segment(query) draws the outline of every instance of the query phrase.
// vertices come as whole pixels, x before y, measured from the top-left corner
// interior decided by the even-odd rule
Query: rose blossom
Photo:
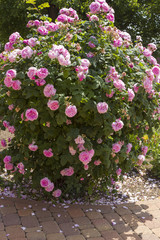
[[[120,176],[122,171],[121,168],[117,169],[116,172],[117,176]]]
[[[43,92],[46,97],[50,97],[55,95],[56,94],[56,90],[52,84],[47,84],[44,88]]]
[[[99,21],[99,19],[96,15],[92,15],[90,18],[90,21]]]
[[[39,34],[40,33],[42,35],[47,35],[48,34],[48,30],[45,28],[47,27],[41,26],[40,27],[39,26],[37,30]]]
[[[11,87],[12,86],[12,82],[13,82],[11,77],[7,76],[6,76],[4,80],[4,83],[6,87]]]
[[[108,110],[108,104],[105,102],[99,102],[97,105],[97,109],[100,114],[103,114],[107,112]]]
[[[8,155],[4,157],[3,161],[4,163],[8,163],[11,162],[11,157],[12,156]]]
[[[37,86],[41,86],[45,85],[46,81],[43,79],[36,79],[35,82]]]
[[[11,79],[15,78],[17,73],[15,69],[10,69],[6,72],[6,76],[13,78]]]
[[[35,47],[37,43],[38,43],[37,38],[33,38],[33,37],[29,39],[28,38],[28,43],[30,47]]]
[[[96,13],[100,11],[100,6],[101,6],[99,2],[92,2],[89,7],[91,13]]]
[[[94,165],[98,166],[99,164],[100,166],[101,162],[100,160],[96,160],[95,162],[94,160]]]
[[[33,54],[33,50],[28,46],[24,48],[23,47],[21,54],[22,58],[26,59],[27,58],[31,58],[32,54]]]
[[[89,169],[89,166],[88,165],[84,165],[84,170],[88,171],[87,170]]]
[[[6,128],[8,128],[10,124],[10,123],[5,120],[3,122],[3,126]]]
[[[140,166],[141,166],[145,159],[145,156],[144,155],[140,155],[138,156],[138,160],[137,164]]]
[[[4,139],[1,140],[1,145],[2,147],[6,147],[7,145],[6,140]]]
[[[145,57],[149,57],[153,54],[152,53],[149,49],[145,49],[143,52],[143,54]]]
[[[13,168],[13,164],[11,163],[5,163],[5,168],[8,170],[12,170]]]
[[[147,154],[148,148],[147,146],[143,146],[141,147],[142,153],[144,156]]]
[[[49,157],[49,158],[53,156],[52,149],[51,148],[47,150],[46,149],[44,150],[43,151],[44,156]]]
[[[114,143],[112,146],[112,150],[114,153],[118,153],[121,149],[122,145],[118,143]]]
[[[27,76],[32,80],[33,80],[35,75],[36,75],[37,71],[37,68],[33,67],[31,67],[28,69]]]
[[[12,81],[12,88],[15,90],[20,90],[21,88],[20,84],[21,86],[21,81],[17,80],[13,80],[15,81]]]
[[[123,81],[119,79],[116,80],[115,81],[114,79],[113,84],[115,87],[116,88],[119,90],[125,89],[125,85]]]
[[[37,70],[37,76],[41,79],[43,79],[47,77],[49,73],[47,69],[45,68],[41,68]]]
[[[48,107],[52,110],[53,110],[53,111],[58,109],[59,107],[59,102],[56,100],[49,100],[47,104]]]
[[[9,38],[9,42],[12,42],[10,43],[15,44],[17,41],[18,39],[19,41],[20,35],[18,32],[15,32],[11,34]]]
[[[85,142],[82,136],[79,135],[75,140],[74,140],[76,144],[84,144]]]
[[[128,88],[128,101],[132,102],[132,101],[135,96],[135,95],[132,89]]]
[[[32,108],[29,109],[28,108],[25,114],[25,116],[29,121],[33,121],[37,119],[38,117],[38,113],[36,109]]]
[[[60,174],[63,176],[72,176],[74,173],[74,168],[72,167],[68,167],[70,168],[66,168],[62,170],[61,170]]]
[[[69,146],[69,151],[71,155],[75,155],[76,154],[76,150],[71,146]]]
[[[51,181],[46,177],[40,180],[40,182],[41,187],[47,188],[46,187],[51,184]]]
[[[87,151],[87,150],[80,153],[79,155],[79,159],[84,165],[88,165],[88,164],[91,160],[94,154],[94,150],[93,149],[89,151]]]
[[[46,188],[45,186],[45,190],[48,192],[49,192],[53,191],[54,187],[54,183],[51,182]]]
[[[152,69],[152,72],[155,73],[153,74],[157,76],[160,75],[160,68],[158,66],[154,66]]]
[[[130,142],[129,144],[128,142],[127,147],[126,153],[129,154],[129,152],[130,152],[132,148],[132,144]]]
[[[157,48],[155,44],[153,43],[149,43],[148,45],[148,49],[153,52],[157,50]]]
[[[139,89],[139,85],[138,87],[137,84],[138,83],[134,84],[133,88],[135,93],[137,93]]]
[[[108,13],[106,17],[109,21],[114,22],[114,15],[112,13]]]
[[[60,189],[55,190],[52,194],[52,196],[56,197],[57,198],[58,196],[59,198],[62,193]]]
[[[15,130],[14,126],[9,126],[8,129],[9,132],[13,134],[15,131]]]
[[[33,143],[31,144],[29,144],[28,148],[32,151],[36,151],[38,148],[38,146]]]
[[[77,113],[77,109],[75,105],[70,105],[66,107],[65,112],[66,116],[70,117],[70,118],[75,116]]]
[[[12,104],[8,106],[8,108],[10,111],[13,110],[14,106],[13,104]]]
[[[116,121],[112,123],[112,127],[114,131],[118,131],[122,129],[124,125],[124,123],[119,119],[116,120]]]

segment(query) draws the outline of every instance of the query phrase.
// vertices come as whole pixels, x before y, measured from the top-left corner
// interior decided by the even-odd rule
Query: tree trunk
[[[48,14],[50,18],[52,18],[53,23],[58,16],[59,8],[57,8],[54,4],[50,4],[50,7],[48,9]]]

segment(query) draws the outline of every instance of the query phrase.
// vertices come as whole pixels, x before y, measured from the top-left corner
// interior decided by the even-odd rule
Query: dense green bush
[[[7,129],[15,135],[8,145],[8,149],[1,152],[1,168],[5,168],[14,175],[15,180],[30,179],[35,187],[44,187],[47,193],[55,189],[51,195],[58,197],[61,193],[78,194],[83,194],[86,190],[91,194],[97,184],[103,190],[116,179],[123,172],[130,170],[135,163],[141,165],[145,158],[147,150],[142,138],[146,132],[150,138],[152,134],[152,127],[157,127],[159,123],[157,110],[159,106],[159,68],[156,60],[151,54],[157,49],[153,43],[149,44],[146,50],[142,45],[139,36],[135,45],[132,42],[129,34],[121,31],[114,26],[114,10],[103,0],[98,0],[90,5],[89,21],[79,20],[77,13],[72,9],[61,9],[60,14],[57,19],[56,23],[36,20],[30,21],[27,25],[31,30],[30,38],[24,39],[16,32],[9,37],[9,41],[5,46],[5,51],[1,53],[1,80],[0,99],[1,103],[0,114],[3,118],[0,129]],[[3,138],[0,143],[5,146],[7,141]]]

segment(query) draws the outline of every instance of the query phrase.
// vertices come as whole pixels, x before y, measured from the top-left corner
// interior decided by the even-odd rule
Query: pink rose
[[[69,146],[69,151],[71,155],[75,155],[76,154],[76,150],[71,146]]]
[[[152,69],[152,72],[155,73],[153,74],[157,76],[160,75],[160,68],[158,66],[154,66]]]
[[[96,15],[92,15],[90,18],[90,21],[99,21],[99,19]]]
[[[97,105],[97,109],[100,114],[103,114],[107,112],[108,110],[108,104],[105,102],[99,102]]]
[[[139,89],[139,85],[138,87],[137,84],[138,83],[134,84],[133,88],[135,93],[137,93]]]
[[[152,86],[153,88],[152,82],[148,79],[150,78],[146,78],[143,83],[144,85],[144,87],[147,93],[150,93],[152,90]]]
[[[101,162],[100,160],[96,160],[95,162],[94,160],[94,165],[98,166],[99,164],[100,166]]]
[[[1,140],[1,145],[2,147],[6,147],[7,145],[6,140],[4,139]]]
[[[137,164],[140,166],[141,166],[145,159],[145,156],[144,155],[140,155],[138,156],[138,160]]]
[[[45,85],[46,81],[43,79],[36,79],[35,82],[37,86],[41,86]]]
[[[29,144],[28,148],[32,151],[36,151],[38,148],[38,146],[32,143],[33,144]]]
[[[122,129],[124,125],[124,123],[119,119],[116,120],[116,121],[112,123],[112,128],[114,131],[118,131]]]
[[[132,144],[130,142],[129,144],[128,142],[127,147],[126,153],[129,154],[129,152],[130,152],[132,148]]]
[[[40,183],[41,187],[45,187],[44,188],[48,187],[51,183],[51,181],[46,177],[42,179],[41,178]]]
[[[13,44],[11,42],[7,42],[5,45],[5,51],[9,52],[10,51],[14,49]]]
[[[132,103],[132,101],[135,96],[135,95],[132,89],[128,88],[128,101],[131,101]]]
[[[49,192],[53,191],[54,187],[54,183],[50,183],[46,188],[45,186],[45,190],[48,192]]]
[[[56,198],[60,197],[62,193],[60,189],[55,190],[52,194],[52,196],[56,197]]]
[[[90,41],[88,44],[91,48],[95,48],[96,47],[95,44]]]
[[[113,47],[120,47],[123,43],[123,42],[122,38],[117,38],[119,39],[114,39],[113,45],[115,46]]]
[[[47,84],[44,89],[43,92],[46,97],[50,97],[55,95],[56,94],[56,90],[52,84]]]
[[[13,82],[11,77],[6,76],[4,80],[4,83],[6,87],[11,87],[12,86],[12,82]]]
[[[39,26],[37,30],[39,34],[40,33],[42,35],[47,35],[48,34],[48,30],[45,28],[47,27],[41,26],[40,27]]]
[[[11,163],[5,163],[5,166],[6,170],[12,170],[13,168],[13,164]]]
[[[122,171],[121,168],[117,169],[116,172],[117,176],[120,176]]]
[[[3,122],[3,126],[6,128],[8,128],[10,124],[10,123],[5,120]]]
[[[68,21],[68,17],[64,14],[60,14],[57,18],[57,22],[58,21],[63,23]]]
[[[157,50],[157,48],[155,44],[153,43],[149,43],[148,45],[148,49],[153,52]]]
[[[9,43],[10,41],[13,45],[14,44],[17,42],[18,39],[19,41],[20,35],[18,32],[14,32],[14,33],[10,35],[9,39]]]
[[[84,170],[88,171],[87,170],[89,169],[89,166],[88,165],[84,165]]]
[[[33,38],[33,37],[29,39],[28,40],[28,45],[31,47],[35,47],[37,43],[38,43],[37,38]]]
[[[106,92],[106,97],[112,98],[115,92],[112,90],[110,94],[107,94]]]
[[[53,156],[52,149],[51,148],[47,150],[45,150],[47,149],[43,150],[44,157],[45,156],[49,158]]]
[[[43,79],[47,77],[49,73],[47,69],[45,68],[41,68],[37,70],[37,76],[41,79]]]
[[[144,156],[147,154],[148,148],[147,146],[143,146],[141,147],[142,153]]]
[[[17,73],[15,69],[10,69],[6,72],[6,76],[13,78],[11,79],[15,78]]]
[[[8,106],[8,108],[10,111],[14,109],[14,105],[12,104]]]
[[[26,59],[27,58],[31,58],[32,54],[33,54],[33,50],[28,46],[24,48],[23,47],[21,54],[22,58]]]
[[[79,154],[79,159],[84,165],[88,165],[88,164],[91,160],[94,154],[94,152],[90,153],[92,152],[85,150],[87,151],[84,151]],[[93,148],[91,151],[93,150],[94,151]]]
[[[121,149],[122,145],[118,143],[114,143],[112,146],[112,150],[114,153],[118,153]]]
[[[108,12],[110,8],[108,4],[105,2],[103,2],[101,6],[103,10],[103,12]]]
[[[15,131],[15,130],[14,126],[9,126],[8,129],[9,132],[13,134]]]
[[[17,164],[17,168],[21,170],[25,169],[24,168],[24,164],[21,162]]]
[[[25,118],[26,116],[27,120],[32,121],[36,120],[38,117],[38,113],[36,109],[32,108],[29,109],[28,108],[25,114]]]
[[[106,17],[109,21],[114,22],[114,14],[110,13],[108,13]]]
[[[143,52],[143,54],[145,57],[149,57],[153,54],[152,53],[149,49],[145,49]]]
[[[3,162],[6,163],[10,163],[11,161],[11,157],[12,156],[8,155],[4,157]]]
[[[89,7],[90,9],[91,14],[92,13],[96,13],[100,11],[100,8],[101,6],[99,2],[92,2]]]
[[[82,136],[79,135],[75,140],[74,140],[76,144],[84,144],[85,142]]]
[[[21,86],[21,81],[17,80],[13,80],[15,81],[12,81],[12,88],[15,90],[20,90],[21,88],[20,84]]]
[[[85,67],[89,67],[91,64],[89,60],[87,59],[81,59],[81,66]]]
[[[123,89],[125,89],[125,85],[123,81],[119,79],[116,80],[115,81],[114,79],[113,84],[115,87],[116,88],[121,91]]]
[[[31,67],[28,69],[27,76],[32,80],[33,80],[35,75],[36,75],[37,71],[37,68],[33,67]]]
[[[55,111],[56,110],[59,108],[59,102],[56,100],[49,100],[47,104],[47,105],[50,109]]]
[[[71,118],[74,117],[77,113],[77,109],[75,105],[70,105],[66,107],[65,112],[66,116]]]
[[[66,168],[62,170],[61,170],[60,174],[63,176],[72,176],[74,173],[74,168],[72,167],[68,167],[70,168]]]

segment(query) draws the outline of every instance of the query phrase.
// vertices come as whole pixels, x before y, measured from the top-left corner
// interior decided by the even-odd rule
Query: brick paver
[[[141,201],[141,202],[116,205],[114,207],[102,205],[72,205],[67,206],[63,204],[60,204],[56,206],[48,203],[27,200],[7,198],[5,199],[0,199],[0,240],[156,240],[160,239],[160,198],[152,201]]]

